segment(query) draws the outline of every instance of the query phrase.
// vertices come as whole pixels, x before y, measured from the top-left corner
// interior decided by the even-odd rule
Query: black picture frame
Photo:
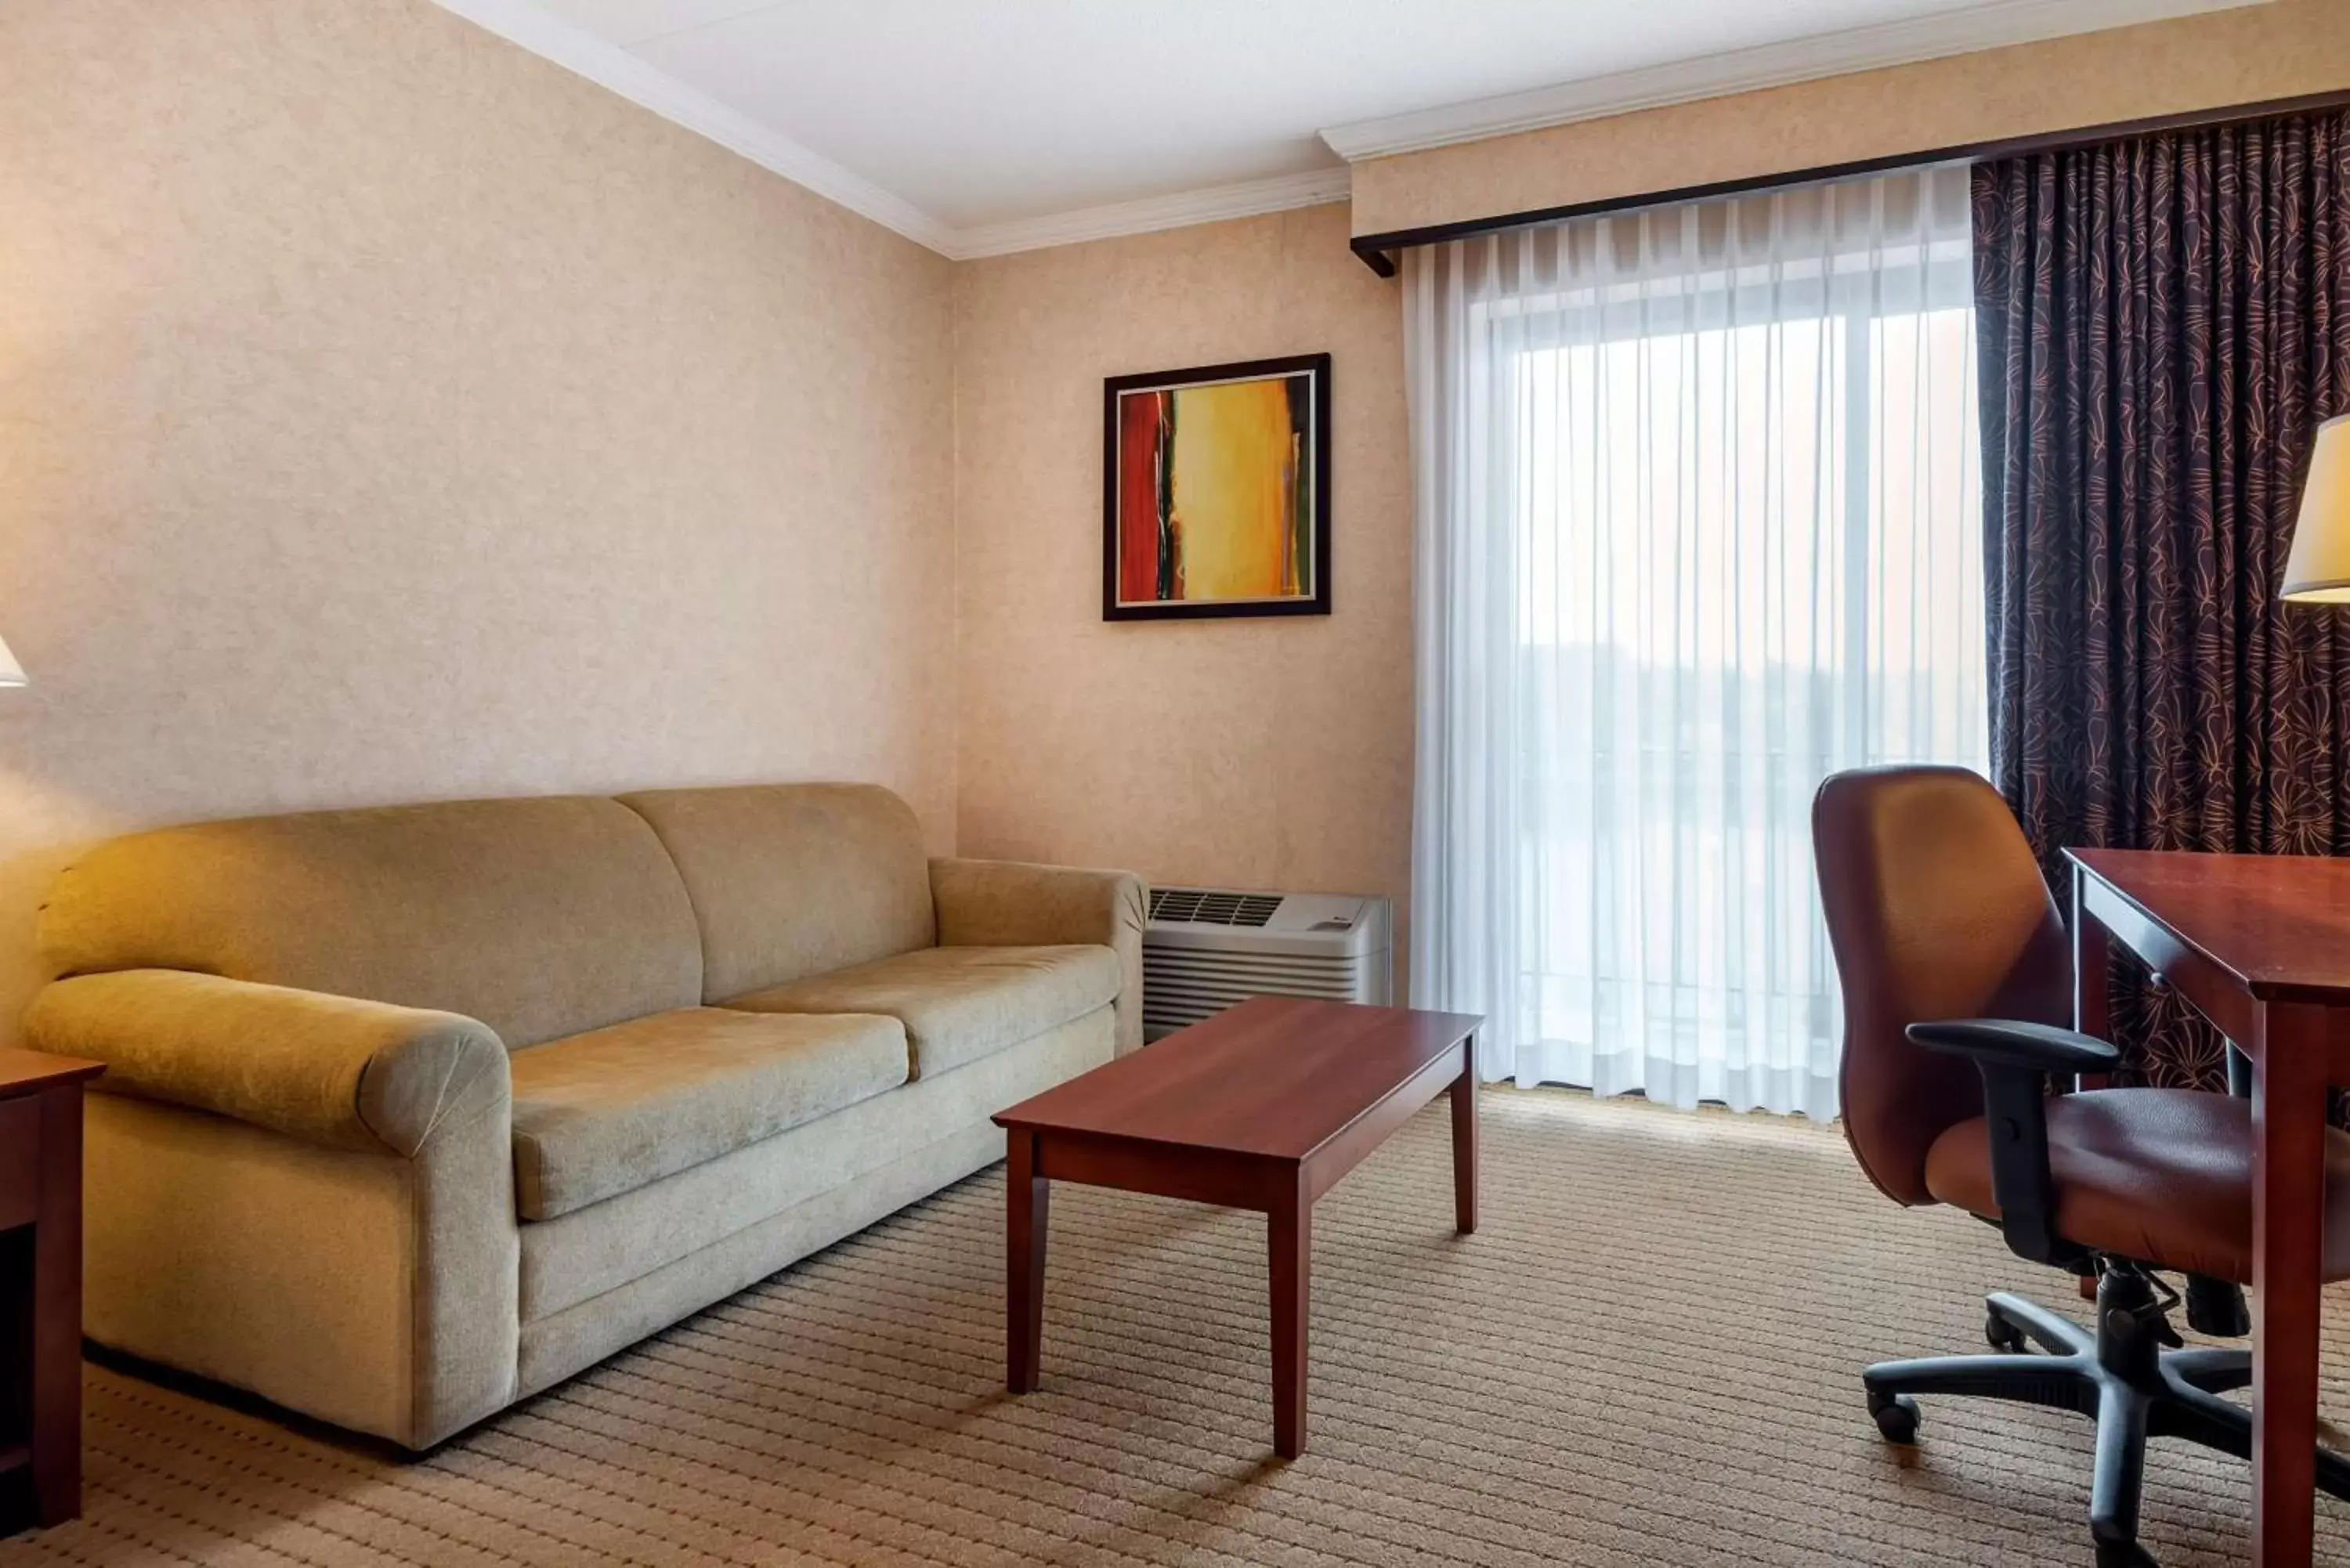
[[[1330,423],[1332,358],[1327,352],[1107,378],[1104,383],[1103,514],[1103,620],[1128,621],[1329,615],[1332,611],[1332,537],[1330,499]],[[1180,600],[1120,601],[1120,400],[1127,394],[1223,382],[1294,378],[1305,379],[1311,400],[1306,428],[1311,442],[1313,576],[1310,595],[1268,599],[1183,601]]]

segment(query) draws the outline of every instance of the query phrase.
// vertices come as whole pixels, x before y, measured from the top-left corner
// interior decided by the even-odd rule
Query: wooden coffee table
[[[1035,1388],[1039,1371],[1049,1182],[1055,1179],[1262,1211],[1268,1216],[1275,1453],[1293,1459],[1305,1450],[1312,1205],[1399,1126],[1440,1094],[1451,1093],[1456,1230],[1465,1235],[1476,1229],[1476,1082],[1473,1035],[1482,1018],[1284,997],[1254,999],[995,1115],[1008,1135],[1008,1389],[1017,1395]]]

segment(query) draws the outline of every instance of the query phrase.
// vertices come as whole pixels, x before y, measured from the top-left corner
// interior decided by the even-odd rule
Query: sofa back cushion
[[[515,1048],[701,1001],[701,950],[691,907],[674,867],[642,818],[609,798],[557,797],[466,802],[306,814],[192,825],[120,837],[93,849],[58,877],[40,915],[41,954],[55,975],[138,968],[177,969],[466,1014],[489,1025]]]
[[[919,822],[907,804],[884,787],[855,784],[788,784],[653,791],[619,797],[649,822],[680,869],[700,927],[703,957],[703,999],[711,1002],[934,944],[936,927],[926,852]]]

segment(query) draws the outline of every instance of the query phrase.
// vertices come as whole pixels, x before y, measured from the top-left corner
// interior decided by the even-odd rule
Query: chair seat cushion
[[[879,1013],[901,1021],[911,1050],[910,1075],[927,1077],[988,1055],[1111,1003],[1120,989],[1120,966],[1111,948],[1095,945],[950,946],[921,949],[730,998],[719,1005],[761,1012]]]
[[[2067,1241],[2164,1268],[2251,1282],[2253,1140],[2249,1101],[2192,1089],[2123,1088],[2058,1096],[2047,1102],[2050,1165],[2055,1190],[2054,1229]],[[1928,1149],[1925,1185],[1935,1199],[1996,1220],[1986,1118],[1978,1116],[1948,1127]],[[2350,1135],[2329,1128],[2325,1147],[2327,1208],[2323,1267],[2327,1281],[2350,1277]]]
[[[687,1007],[549,1042],[512,1054],[513,1121],[517,1213],[525,1220],[546,1220],[717,1158],[894,1088],[909,1076],[904,1028],[892,1017],[840,1013],[819,1017]]]

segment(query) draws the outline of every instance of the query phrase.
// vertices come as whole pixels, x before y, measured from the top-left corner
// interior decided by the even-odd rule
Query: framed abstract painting
[[[1108,379],[1105,383],[1104,619],[1112,620],[1330,613],[1329,411],[1331,356],[1323,354]]]

